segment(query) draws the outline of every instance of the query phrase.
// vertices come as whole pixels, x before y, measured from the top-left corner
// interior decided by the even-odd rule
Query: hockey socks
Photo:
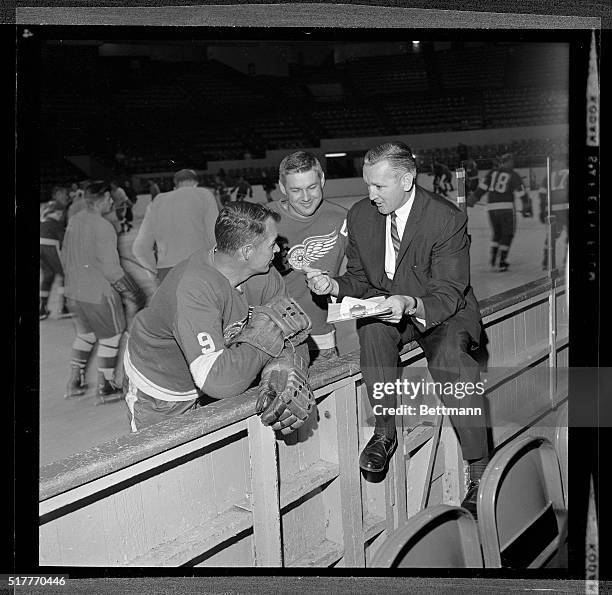
[[[508,248],[502,247],[500,245],[500,253],[499,270],[502,271],[506,271],[508,268],[508,264],[506,259],[507,257],[508,252]]]
[[[86,367],[89,357],[97,339],[96,335],[93,333],[88,333],[86,334],[77,334],[72,346],[71,365],[77,367],[84,369]]]
[[[119,334],[109,338],[100,339],[98,349],[97,355],[98,369],[99,373],[103,375],[106,380],[111,381],[114,377],[115,368],[117,361],[117,357],[120,340],[122,335]]]
[[[490,263],[492,267],[495,267],[496,265],[498,250],[498,245],[496,244],[492,245],[490,255],[491,253]]]

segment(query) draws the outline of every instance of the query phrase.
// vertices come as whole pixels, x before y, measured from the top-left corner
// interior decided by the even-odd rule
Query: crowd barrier
[[[310,377],[318,404],[317,415],[295,433],[282,438],[262,425],[255,413],[255,390],[206,406],[189,415],[175,418],[42,467],[40,475],[39,514],[39,563],[43,566],[163,566],[367,567],[385,537],[424,507],[442,503],[458,505],[465,491],[461,452],[448,418],[402,418],[398,447],[383,482],[364,481],[358,466],[359,452],[372,434],[372,414],[361,377],[358,351],[327,365],[313,366]],[[547,277],[480,302],[488,343],[486,402],[496,447],[524,431],[554,438],[558,418],[567,408],[568,321],[565,288],[561,280]],[[426,362],[417,343],[405,347],[401,359],[405,375],[425,370]]]

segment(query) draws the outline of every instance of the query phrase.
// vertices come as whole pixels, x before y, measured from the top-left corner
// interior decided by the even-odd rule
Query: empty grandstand
[[[120,173],[128,175],[171,171],[186,165],[206,170],[209,162],[265,158],[269,151],[321,146],[322,139],[374,137],[568,124],[568,94],[569,54],[565,44],[489,43],[441,49],[426,43],[420,53],[403,46],[394,54],[377,53],[377,44],[372,44],[365,56],[332,51],[317,63],[302,63],[288,55],[282,72],[261,74],[244,71],[236,64],[222,62],[222,48],[211,59],[204,54],[170,61],[147,56],[103,55],[100,42],[77,45],[48,41],[42,55],[41,88],[43,127],[41,134],[41,188],[44,199],[51,185],[65,179],[84,179],[92,172],[78,169],[74,156],[89,156],[100,172],[118,167],[114,156],[119,145],[125,154]],[[526,138],[511,149],[519,154],[541,155],[554,139]],[[449,166],[458,164],[458,156],[450,151],[450,143],[421,151],[428,155],[437,152]],[[493,159],[500,149],[490,142],[471,149],[475,159]],[[254,172],[257,179],[265,164],[258,164]],[[253,167],[248,162],[238,169]]]

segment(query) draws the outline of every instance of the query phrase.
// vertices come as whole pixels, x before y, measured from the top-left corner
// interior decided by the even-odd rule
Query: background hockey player
[[[115,215],[118,221],[119,229],[122,232],[128,232],[132,227],[131,220],[133,217],[131,213],[132,202],[123,187],[119,185],[116,181],[111,181],[111,194],[113,199]],[[111,212],[109,215],[109,219],[114,223]]]
[[[200,250],[173,268],[153,296],[149,305],[135,317],[124,358],[126,376],[125,397],[130,413],[131,430],[136,431],[167,418],[190,411],[202,404],[201,398],[221,399],[237,396],[249,388],[261,373],[260,396],[257,407],[264,423],[284,433],[292,432],[307,419],[314,407],[314,399],[307,381],[307,350],[303,346],[310,324],[308,317],[288,296],[281,276],[270,264],[278,251],[276,222],[279,216],[261,204],[242,202],[223,207],[215,226],[216,248]]]
[[[251,184],[243,177],[245,176],[240,176],[236,185],[231,190],[230,194],[236,192],[235,200],[238,202],[244,201],[247,197],[251,199],[253,198],[253,192]]]
[[[566,253],[567,255],[568,233],[568,222],[569,204],[568,195],[569,173],[567,166],[567,161],[565,156],[553,156],[551,167],[551,208],[554,219],[552,227],[552,238],[553,250],[556,245],[556,242],[565,228],[566,233]],[[540,202],[539,218],[541,223],[546,223],[548,215],[547,186],[547,179],[546,175],[543,179],[539,192]],[[545,271],[548,266],[548,237],[545,241],[542,266]]]
[[[86,391],[85,372],[90,354],[97,342],[98,385],[97,394],[100,401],[121,393],[121,388],[113,381],[119,344],[127,323],[122,301],[126,302],[126,307],[137,310],[144,306],[144,294],[120,265],[115,227],[104,216],[113,209],[113,201],[109,185],[104,182],[95,182],[88,187],[85,194],[87,208],[80,211],[71,218],[66,233],[62,250],[62,261],[66,277],[66,294],[70,311],[75,314],[77,334],[72,347],[71,372],[65,397],[81,396]]]
[[[452,173],[446,165],[439,162],[432,156],[432,174],[434,178],[433,181],[433,189],[434,193],[440,194],[446,197],[448,196],[448,192],[454,190],[452,183]]]
[[[198,187],[199,181],[197,173],[190,169],[181,169],[174,176],[174,191],[159,194],[148,207],[132,247],[135,257],[147,271],[157,271],[157,278],[160,283],[174,266],[201,248],[208,249],[214,247],[214,226],[219,211],[215,197],[209,189]]]
[[[470,207],[483,195],[488,192],[488,200],[487,209],[493,233],[491,246],[490,266],[501,272],[507,271],[509,266],[507,259],[508,254],[515,232],[515,198],[523,198],[526,194],[521,178],[513,169],[514,162],[512,154],[504,154],[500,159],[499,166],[489,171],[471,197]]]
[[[346,237],[346,209],[323,200],[325,178],[320,162],[313,154],[303,151],[297,151],[284,158],[279,165],[279,186],[284,198],[271,204],[270,208],[281,215],[278,225],[280,251],[273,262],[284,278],[288,292],[310,316],[313,324],[309,341],[311,360],[333,358],[337,353],[334,327],[326,322],[328,297],[315,295],[307,286],[304,272],[310,269],[326,270],[332,275],[338,274],[344,256]]]
[[[267,202],[273,202],[272,193],[275,189],[276,185],[275,181],[270,178],[264,170],[261,175],[262,177],[261,181],[263,189],[265,193]]]
[[[479,172],[478,167],[474,159],[468,156],[465,160],[462,160],[461,165],[465,169],[466,175],[466,194],[473,192],[477,189],[479,182]]]
[[[48,300],[53,283],[56,278],[58,285],[57,289],[61,300],[59,311],[59,318],[71,316],[64,301],[63,270],[60,253],[65,232],[65,204],[56,200],[53,200],[46,204],[42,213],[40,225],[40,267],[42,274],[40,286],[39,319],[43,320],[49,317]],[[65,189],[54,189],[53,196],[57,196],[60,191],[67,193]]]

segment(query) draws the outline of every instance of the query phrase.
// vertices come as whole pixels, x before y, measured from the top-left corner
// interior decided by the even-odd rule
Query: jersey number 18
[[[492,172],[491,181],[489,186],[488,191],[493,191],[502,194],[506,193],[507,189],[508,182],[510,178],[510,174],[506,172],[501,172],[496,170]]]

